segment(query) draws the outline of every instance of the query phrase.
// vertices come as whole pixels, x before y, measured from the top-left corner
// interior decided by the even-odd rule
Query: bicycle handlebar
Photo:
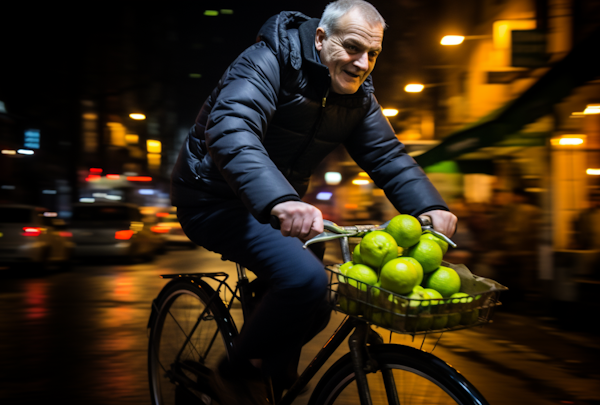
[[[340,226],[329,220],[324,220],[324,232],[305,242],[304,248],[314,243],[327,241],[345,237],[350,237],[354,236],[359,237],[363,236],[367,233],[376,230],[385,230],[390,221],[388,221],[380,225],[366,225]],[[454,248],[458,247],[452,240],[445,235],[433,229],[433,225],[430,216],[421,216],[417,218],[421,224],[422,231],[427,231],[432,233],[445,241]]]
[[[363,236],[367,233],[376,230],[385,230],[390,221],[388,221],[380,225],[364,225],[340,226],[329,220],[323,220],[324,232],[305,242],[303,247],[305,248],[314,243],[329,241],[345,237],[359,237]],[[433,229],[433,225],[430,217],[425,215],[417,218],[421,224],[422,231],[427,231],[432,233],[445,241],[454,248],[458,247],[452,240],[443,234]],[[270,225],[275,229],[280,229],[280,223],[277,216],[271,215]]]

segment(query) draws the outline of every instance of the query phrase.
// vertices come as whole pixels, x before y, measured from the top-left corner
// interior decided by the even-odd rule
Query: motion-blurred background
[[[373,0],[389,24],[383,50],[373,74],[377,96],[397,134],[438,187],[460,220],[456,241],[460,247],[446,259],[467,264],[476,273],[510,285],[515,305],[545,309],[572,320],[573,313],[587,317],[597,309],[600,278],[600,64],[597,56],[600,20],[600,0]],[[124,1],[95,3],[47,3],[41,7],[11,5],[4,8],[0,34],[0,203],[44,207],[42,217],[53,220],[58,232],[77,245],[73,214],[75,205],[114,202],[131,204],[140,212],[122,220],[150,226],[155,234],[168,234],[171,225],[157,226],[172,214],[169,199],[169,176],[183,140],[200,107],[229,63],[252,42],[266,18],[283,10],[296,10],[318,18],[327,1],[250,2],[246,1],[159,2]],[[306,200],[321,208],[325,217],[341,224],[384,221],[396,214],[379,188],[339,149],[316,172]],[[463,36],[461,44],[441,45],[445,35]],[[0,249],[0,258],[9,263],[14,247]],[[422,84],[409,93],[407,84]]]

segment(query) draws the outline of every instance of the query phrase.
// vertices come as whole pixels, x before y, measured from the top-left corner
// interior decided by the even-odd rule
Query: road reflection
[[[26,301],[25,314],[26,319],[30,321],[36,321],[46,317],[49,311],[48,306],[48,296],[49,282],[44,280],[33,280],[29,283],[25,285],[24,284]]]

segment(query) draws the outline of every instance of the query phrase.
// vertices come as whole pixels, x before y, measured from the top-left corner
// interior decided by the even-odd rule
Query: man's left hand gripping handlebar
[[[287,236],[297,237],[303,241],[310,239],[323,232],[323,219],[321,211],[312,205],[303,202],[295,201],[286,201],[275,206],[271,211],[271,225],[275,228],[281,230],[282,235]]]

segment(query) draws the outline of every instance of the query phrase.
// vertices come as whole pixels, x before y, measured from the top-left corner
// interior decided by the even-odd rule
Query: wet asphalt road
[[[149,404],[146,364],[147,336],[146,325],[152,300],[165,283],[160,274],[201,271],[225,271],[234,274],[235,266],[202,249],[192,250],[171,250],[152,262],[129,265],[114,263],[77,263],[68,271],[55,271],[42,275],[28,275],[22,269],[0,270],[0,404],[105,404]],[[600,341],[597,336],[560,329],[551,317],[533,317],[500,308],[492,325],[444,334],[433,353],[458,369],[484,394],[491,404],[600,404]],[[342,319],[341,314],[334,314],[329,327],[307,345],[300,367],[305,366]],[[392,341],[432,350],[438,337],[425,339],[394,335]],[[328,364],[343,354],[343,345]],[[306,404],[307,395],[297,399],[297,404]],[[336,262],[335,250],[326,258]],[[382,334],[389,340],[389,333]]]

